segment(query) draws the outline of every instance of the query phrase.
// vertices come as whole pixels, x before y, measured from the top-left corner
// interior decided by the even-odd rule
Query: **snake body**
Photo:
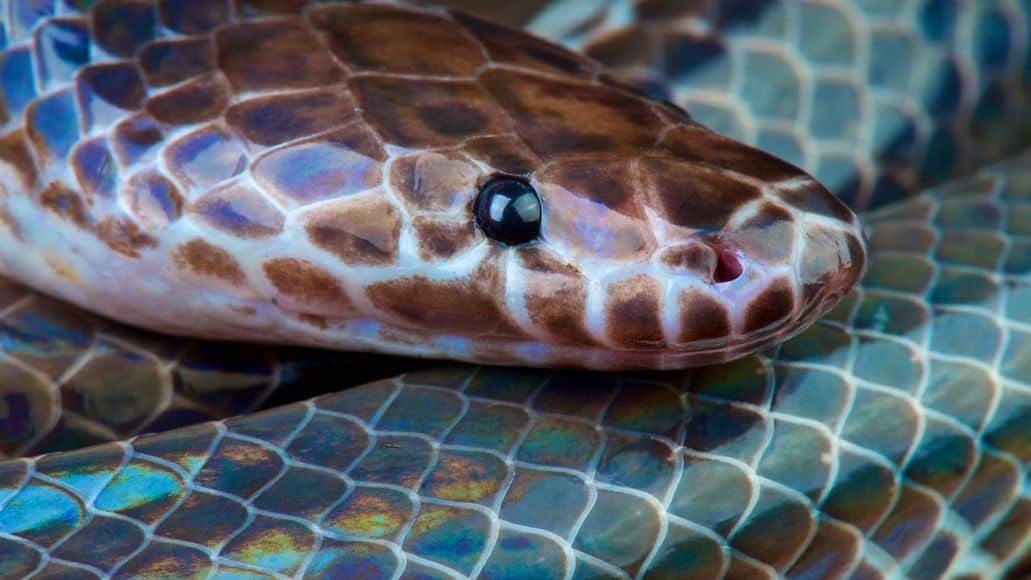
[[[665,374],[581,374],[466,367],[414,373],[267,413],[33,460],[0,463],[0,574],[25,575],[672,576],[998,574],[1025,559],[1029,543],[1026,157],[865,218],[872,264],[865,282],[828,317],[769,356],[754,356],[723,366]],[[700,128],[677,109],[644,99],[590,62],[520,35],[514,53],[507,30],[442,12],[394,6],[320,7],[301,30],[341,29],[330,13],[409,15],[479,41],[475,83],[500,102],[533,89],[560,102],[550,109],[537,99],[501,106],[508,119],[549,113],[553,124],[468,130],[425,95],[431,113],[377,116],[366,111],[384,99],[397,109],[410,103],[387,92],[339,128],[279,123],[276,109],[308,122],[323,121],[319,86],[283,84],[313,71],[345,75],[359,96],[365,83],[445,85],[452,91],[455,71],[325,72],[325,47],[274,70],[258,71],[276,58],[240,60],[243,71],[227,76],[225,65],[149,90],[165,68],[132,67],[148,85],[146,96],[128,104],[108,89],[132,85],[127,55],[154,53],[146,27],[117,27],[118,15],[194,38],[233,37],[233,29],[276,24],[262,29],[271,37],[290,29],[292,7],[246,3],[231,25],[189,3],[99,2],[86,17],[36,13],[37,3],[9,3],[5,72],[24,65],[23,47],[67,65],[76,37],[67,31],[119,30],[88,53],[105,62],[76,63],[16,95],[6,74],[4,263],[8,274],[113,317],[181,334],[199,324],[205,333],[505,362],[662,367],[729,359],[786,338],[829,307],[863,267],[855,220],[803,172]],[[66,448],[76,427],[94,415],[105,428],[77,431],[97,441],[152,427],[163,410],[189,409],[210,416],[240,410],[197,394],[206,380],[257,391],[294,380],[284,366],[239,364],[237,373],[197,370],[195,358],[110,323],[52,318],[72,339],[57,345],[32,337],[34,315],[57,309],[11,286],[4,313],[19,340],[5,342],[6,368],[29,409],[56,405],[57,387],[73,414],[13,412],[10,453]],[[470,247],[489,248],[448,267],[423,236],[391,238],[375,218],[395,211],[399,230],[418,231],[420,219],[456,225],[484,172],[525,175],[543,192],[546,242],[529,257],[476,239]],[[132,358],[129,385],[150,385],[158,407],[119,421],[69,394],[99,393],[111,359]],[[608,98],[635,121],[607,141],[566,97],[574,88],[604,103]],[[119,157],[117,130],[161,110],[161,94],[175,113],[161,120],[149,151],[129,151],[139,166]],[[688,187],[746,190],[741,204],[708,208],[690,196],[679,216],[715,212],[706,225],[676,219],[669,203]],[[422,309],[386,308],[337,281],[356,278],[362,290],[405,268],[410,279],[399,301]],[[346,160],[347,175],[327,175],[336,165],[243,179],[277,157]],[[751,275],[713,303],[713,272],[728,247]],[[581,316],[545,308],[533,318],[531,291],[512,308],[511,282],[560,296]],[[87,117],[73,138],[45,112],[74,92],[77,114]],[[556,206],[614,237],[632,241],[608,246],[566,225]],[[219,109],[177,106],[188,95],[225,89],[229,95]],[[597,175],[648,194],[606,199],[599,191]],[[351,187],[340,199],[294,199],[310,192]],[[773,310],[778,276],[787,276],[790,300]],[[446,286],[437,271],[487,285]],[[1021,4],[997,3],[998,13],[1027,18]],[[157,308],[159,294],[201,295]],[[626,251],[654,257],[628,272]],[[685,320],[721,320],[692,335]],[[420,66],[464,66],[407,56]],[[189,153],[190,147],[213,147],[219,156]],[[434,327],[450,339],[419,338]],[[126,303],[99,300],[118,290]],[[651,329],[628,324],[651,315]],[[1011,73],[983,76],[985,87]]]

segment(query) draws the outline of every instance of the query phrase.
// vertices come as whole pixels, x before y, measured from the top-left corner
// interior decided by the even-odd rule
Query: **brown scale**
[[[351,101],[349,93],[340,86],[331,88],[258,97],[232,106],[226,111],[226,119],[229,125],[257,146],[273,146],[341,126],[354,118],[354,105]]]
[[[164,134],[162,129],[154,118],[144,113],[130,116],[117,124],[111,132],[111,139],[116,157],[122,166],[131,166],[152,152],[156,151],[164,141]]]
[[[692,124],[674,127],[664,135],[660,144],[660,148],[669,152],[679,159],[700,163],[750,176],[759,181],[772,182],[791,179],[804,176],[801,170],[773,156],[713,132],[701,126]],[[836,199],[828,193],[825,197]]]
[[[778,190],[779,196],[789,204],[805,211],[821,215],[846,223],[854,223],[856,218],[849,208],[837,198],[833,196],[813,196],[809,191],[800,191],[793,188],[788,190]]]
[[[305,260],[293,258],[277,258],[264,262],[263,267],[265,275],[278,292],[281,299],[280,305],[288,311],[319,316],[338,317],[351,313],[352,307],[350,300],[334,276],[317,265]]]
[[[296,18],[283,18],[244,23],[219,29],[214,36],[218,67],[237,91],[274,89],[323,87],[340,81],[345,77],[345,73],[321,45],[307,24]]]
[[[174,0],[156,0],[156,10],[161,22],[171,30],[184,34],[198,34],[209,31],[220,25],[229,21],[230,15],[230,8],[228,0],[216,0],[197,2],[186,2]]]
[[[795,301],[792,282],[785,278],[772,282],[756,297],[745,307],[744,332],[751,332],[763,330],[791,316],[795,310]]]
[[[320,205],[302,218],[307,235],[312,244],[333,254],[348,265],[385,265],[393,262],[397,259],[398,243],[402,222],[398,209],[384,198],[382,191],[374,191],[369,193],[343,199]]]
[[[79,193],[56,181],[51,183],[40,192],[38,199],[40,206],[83,231],[94,235],[112,250],[127,257],[138,258],[142,250],[156,247],[158,242],[153,236],[140,230],[139,226],[124,216],[106,215],[98,219],[94,212],[90,211],[87,203]]]
[[[484,239],[483,235],[471,220],[465,214],[457,216],[431,214],[415,216],[412,220],[412,227],[418,242],[418,251],[420,259],[429,262],[444,261],[470,248]]]
[[[58,182],[51,182],[39,192],[38,203],[45,209],[85,230],[92,228],[92,217],[89,213],[87,207],[80,194]]]
[[[430,80],[373,76],[354,77],[349,84],[367,123],[389,143],[403,147],[415,148],[444,147],[456,145],[467,139],[483,135],[510,132],[511,124],[505,113],[478,82],[458,80]]]
[[[489,335],[510,338],[521,338],[526,336],[508,317],[503,304],[504,274],[497,264],[498,258],[497,254],[483,262],[465,279],[438,281],[419,276],[406,277],[370,284],[366,290],[367,296],[376,307],[406,324],[419,328],[440,328],[442,332],[451,332],[470,337]]]
[[[0,137],[0,159],[9,167],[14,168],[14,174],[25,191],[29,191],[36,183],[38,174],[36,165],[27,133],[23,130],[16,130]]]
[[[554,44],[513,29],[480,18],[467,13],[455,12],[452,17],[461,24],[481,43],[493,62],[565,76],[571,75],[582,78],[592,78],[600,68],[596,62]]]
[[[479,45],[454,22],[449,19],[430,13],[398,9],[394,6],[374,5],[356,5],[342,11],[333,6],[318,7],[307,11],[309,21],[322,37],[334,56],[350,70],[424,76],[473,77],[478,68],[486,64],[485,54]]]
[[[145,88],[135,63],[131,61],[123,61],[90,65],[79,70],[77,74],[77,88],[80,93],[90,93],[110,105],[123,110],[136,110],[142,105],[145,95]]]
[[[647,157],[641,160],[641,170],[652,205],[664,219],[675,225],[708,231],[720,231],[741,206],[759,197],[760,192],[757,187],[741,181],[721,171],[711,169],[704,166],[664,157]]]
[[[230,93],[221,75],[209,74],[191,80],[150,97],[146,103],[146,111],[158,121],[173,125],[187,125],[213,119],[221,115],[229,101]]]
[[[122,57],[131,57],[137,54],[141,48],[154,39],[157,20],[153,3],[143,0],[101,0],[90,13],[93,38],[97,45],[114,55]]]
[[[653,348],[665,346],[659,309],[661,304],[662,287],[654,277],[641,275],[630,279],[609,285],[606,306],[606,332],[609,339],[616,345],[623,348]]]
[[[799,265],[799,279],[802,285],[803,297],[806,302],[815,302],[817,296],[831,297],[828,289],[836,289],[840,292],[844,288],[849,288],[857,282],[865,267],[865,253],[862,242],[856,237],[818,226],[810,226],[806,232],[808,243]],[[832,264],[838,268],[827,268]]]
[[[466,157],[455,151],[431,151],[402,157],[395,160],[391,167],[389,182],[391,189],[400,195],[403,204],[413,213],[424,211],[448,211],[454,208],[471,202],[474,189],[480,176],[479,171]]]
[[[595,341],[585,327],[585,318],[587,294],[587,280],[577,268],[540,248],[528,248],[519,252],[519,261],[523,269],[523,278],[525,286],[524,300],[530,321],[537,327],[545,330],[552,341],[562,344],[586,346],[594,345]]]
[[[681,330],[677,340],[679,344],[709,344],[716,347],[721,343],[725,343],[733,328],[731,315],[723,304],[704,291],[696,289],[690,289],[681,293],[678,298],[680,307]]]
[[[158,240],[148,233],[142,231],[138,225],[126,217],[109,215],[100,220],[95,229],[97,237],[113,250],[130,258],[138,258],[142,250],[157,247]]]
[[[517,175],[527,175],[542,164],[541,160],[532,152],[522,140],[514,136],[493,136],[470,139],[463,144],[463,150],[472,157],[483,161],[502,173]]]
[[[172,254],[173,261],[181,269],[188,269],[198,276],[211,277],[236,286],[242,285],[246,277],[238,262],[224,249],[200,238],[196,238],[177,247]]]
[[[155,88],[172,85],[214,70],[215,60],[210,37],[200,37],[198,38],[159,40],[145,47],[139,57],[140,66],[148,86]]]
[[[486,71],[480,75],[480,81],[491,93],[514,120],[517,133],[525,140],[533,151],[544,159],[552,159],[564,155],[602,151],[632,155],[650,148],[663,128],[662,121],[647,102],[635,96],[607,88],[600,84],[549,78],[519,71],[498,69]]]
[[[644,212],[635,193],[641,190],[642,186],[630,162],[624,158],[609,156],[603,156],[557,162],[548,166],[539,176],[539,180],[559,187],[598,204],[607,209],[635,220],[644,220]]]
[[[689,273],[707,282],[713,282],[719,263],[718,253],[712,245],[702,240],[686,240],[688,241],[665,247],[661,252],[659,257],[663,264],[674,274]]]

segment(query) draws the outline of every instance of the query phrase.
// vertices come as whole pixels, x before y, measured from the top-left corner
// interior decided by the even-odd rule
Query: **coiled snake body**
[[[460,12],[383,3],[102,1],[94,4],[6,1],[0,71],[0,265],[7,276],[125,323],[180,335],[447,357],[477,362],[605,369],[671,369],[727,361],[786,340],[829,310],[856,281],[866,262],[857,220],[846,207],[800,169],[706,130],[663,97],[810,168],[857,209],[883,202],[909,188],[1012,148],[1026,132],[1029,6],[1024,3],[843,2],[602,5],[568,35],[622,75],[554,45]],[[112,441],[99,447],[0,463],[0,576],[301,575],[360,577],[891,576],[998,575],[1026,564],[1031,524],[1028,481],[1031,362],[1028,217],[1031,177],[1025,156],[864,217],[871,260],[864,282],[815,325],[766,354],[678,372],[594,373],[459,366],[411,373],[263,413],[120,442],[124,437],[249,410],[278,387],[320,384],[335,389],[357,382],[356,356],[164,339],[81,314],[12,285],[4,289],[3,450],[17,456]],[[503,181],[531,189],[538,234],[525,242],[499,237],[484,221],[503,218],[479,193]],[[734,114],[729,93],[747,98],[755,118]],[[891,39],[903,54],[894,62],[879,52]],[[535,24],[548,31],[558,3]],[[789,77],[807,87],[792,96]]]

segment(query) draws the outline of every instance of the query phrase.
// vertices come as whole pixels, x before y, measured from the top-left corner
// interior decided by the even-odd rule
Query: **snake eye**
[[[541,202],[535,190],[524,180],[508,176],[499,176],[488,181],[480,190],[474,205],[475,218],[480,228],[488,237],[508,245],[519,245],[535,240],[539,235],[542,211]]]

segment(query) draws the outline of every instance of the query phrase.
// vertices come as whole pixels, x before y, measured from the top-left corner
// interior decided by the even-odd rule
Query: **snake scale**
[[[964,173],[1027,145],[1031,91],[1030,5],[1025,1],[555,2],[537,13],[529,28],[586,52],[610,69],[555,45],[459,12],[386,3],[10,0],[0,2],[0,264],[8,277],[123,322],[181,335],[440,356],[490,363],[644,369],[627,372],[432,365],[406,359],[164,337],[97,317],[11,282],[0,289],[0,452],[12,458],[0,464],[0,577],[729,577],[991,577],[1026,574],[1031,564],[1031,157],[1026,153],[912,197],[908,192]],[[809,169],[854,210],[864,209],[865,253],[854,216],[800,169],[708,131],[698,121]],[[322,390],[341,392],[230,419],[226,418]],[[492,186],[505,207],[479,201]]]

